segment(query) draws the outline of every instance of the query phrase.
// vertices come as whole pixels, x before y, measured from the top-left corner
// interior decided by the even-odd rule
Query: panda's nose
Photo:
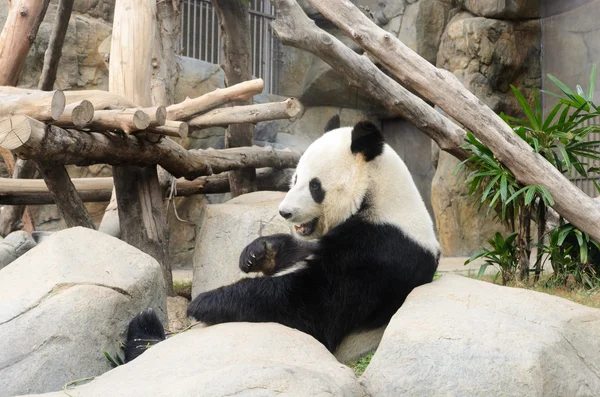
[[[279,214],[285,219],[288,219],[292,217],[292,214],[293,213],[282,210],[279,210]]]

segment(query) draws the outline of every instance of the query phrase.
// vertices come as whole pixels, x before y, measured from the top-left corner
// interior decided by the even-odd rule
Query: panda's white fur
[[[332,228],[342,223],[358,211],[367,193],[372,204],[365,215],[370,222],[391,224],[399,227],[416,242],[431,252],[438,253],[440,249],[434,230],[433,222],[428,212],[409,171],[403,161],[389,145],[384,144],[383,153],[367,163],[364,156],[353,154],[350,150],[352,135],[352,127],[344,127],[327,132],[310,146],[301,158],[291,182],[290,190],[279,207],[280,212],[288,212],[294,214],[288,221],[297,225],[319,218],[315,233],[311,234],[309,238],[318,238],[324,235]],[[318,177],[326,194],[323,203],[319,204],[314,201],[309,190],[309,181]]]

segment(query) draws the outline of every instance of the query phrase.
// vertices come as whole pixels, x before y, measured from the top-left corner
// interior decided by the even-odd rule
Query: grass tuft
[[[192,288],[192,281],[174,281],[173,284],[174,293],[177,295],[187,298],[189,300],[191,300]]]
[[[355,361],[350,363],[349,366],[354,372],[357,377],[359,377],[363,374],[367,367],[369,365],[372,358],[375,353],[375,351],[373,351]]]

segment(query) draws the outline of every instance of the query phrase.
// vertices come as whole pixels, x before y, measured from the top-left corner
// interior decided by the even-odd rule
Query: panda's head
[[[297,235],[309,239],[318,238],[359,211],[366,197],[372,168],[376,166],[376,159],[382,155],[385,145],[383,135],[375,125],[367,121],[358,122],[354,127],[339,128],[340,121],[338,116],[331,119],[325,129],[325,134],[310,145],[299,161],[296,171],[292,178],[290,190],[278,208],[281,216],[293,224]]]

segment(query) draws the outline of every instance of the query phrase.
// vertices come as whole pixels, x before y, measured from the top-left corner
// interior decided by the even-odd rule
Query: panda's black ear
[[[369,121],[361,121],[355,125],[352,131],[352,137],[351,150],[353,154],[362,153],[364,156],[366,161],[371,161],[382,153],[384,148],[384,138],[382,132],[374,124]]]
[[[340,128],[341,123],[340,122],[340,118],[338,114],[337,114],[330,118],[330,119],[326,124],[324,129],[324,133],[326,133],[332,130]]]

